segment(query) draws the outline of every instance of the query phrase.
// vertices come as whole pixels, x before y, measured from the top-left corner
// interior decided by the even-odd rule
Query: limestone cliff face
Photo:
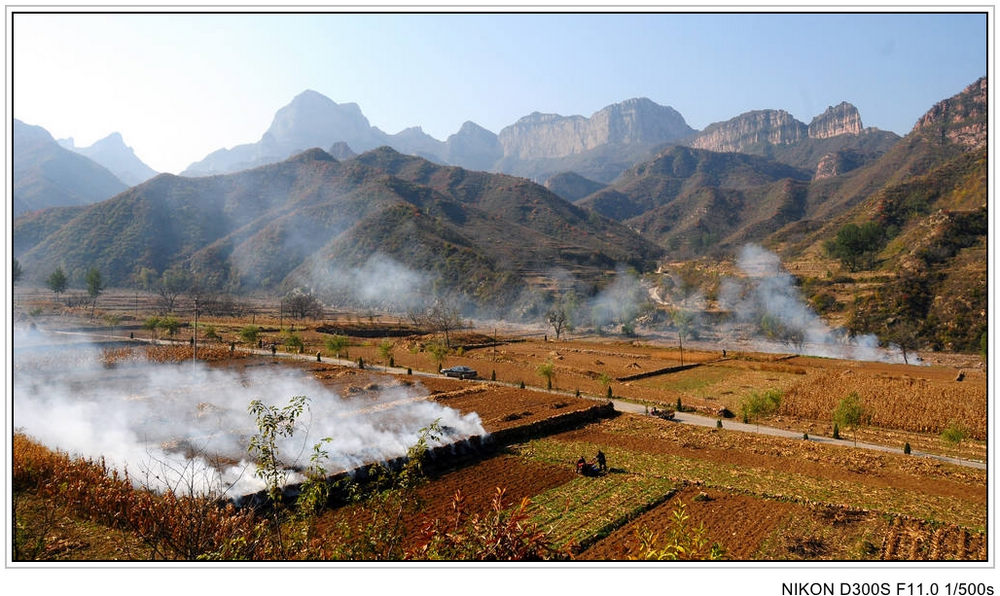
[[[808,127],[808,134],[809,138],[823,139],[846,134],[856,135],[861,133],[863,129],[861,118],[857,108],[848,102],[842,102],[836,106],[828,107],[826,111],[814,118]]]
[[[973,149],[985,146],[987,139],[987,79],[983,77],[969,86],[960,93],[935,105],[923,116],[918,121],[914,127],[914,131],[926,131],[942,142],[951,142]]]
[[[678,139],[694,132],[685,122],[682,116],[672,108],[659,105],[646,98],[637,98],[608,106],[589,117],[534,113],[520,119],[514,124],[503,129],[498,136],[505,157],[513,157],[519,159],[558,158],[581,153],[606,144],[644,144],[653,145]]]
[[[691,147],[719,152],[742,152],[751,146],[763,144],[783,145],[797,142],[807,137],[808,133],[806,125],[784,110],[758,110],[745,113],[728,121],[709,125],[692,141]]]
[[[875,159],[875,155],[866,155],[854,150],[848,149],[842,150],[827,154],[822,157],[817,165],[813,180],[819,180],[843,174],[853,170]]]

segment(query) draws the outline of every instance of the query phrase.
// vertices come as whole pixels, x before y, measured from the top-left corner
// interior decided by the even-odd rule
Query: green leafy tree
[[[241,328],[239,332],[239,335],[242,341],[252,346],[258,343],[262,330],[258,325],[248,325]]]
[[[536,371],[538,375],[545,379],[547,383],[547,389],[551,390],[556,376],[555,365],[550,359],[537,367]]]
[[[121,315],[111,314],[104,314],[102,318],[107,326],[111,329],[111,334],[114,335],[114,330],[120,323],[122,319]]]
[[[435,341],[436,342],[431,342],[426,345],[426,349],[432,360],[437,366],[438,370],[440,370],[446,357],[450,351],[450,349],[447,344]]]
[[[385,339],[378,344],[378,351],[383,361],[391,365],[393,358],[393,352],[395,345],[390,339]]]
[[[280,462],[277,440],[282,437],[290,437],[294,434],[296,421],[306,408],[309,399],[305,394],[291,397],[286,406],[267,405],[259,400],[253,400],[248,407],[249,413],[254,417],[258,432],[249,439],[248,452],[255,462],[255,476],[264,481],[268,497],[275,503],[279,500],[287,475],[286,466]]]
[[[302,353],[304,350],[304,342],[301,336],[293,332],[285,331],[282,333],[283,339],[282,344],[291,352]]]
[[[161,318],[154,316],[148,318],[142,323],[142,328],[147,330],[151,332],[151,338],[155,340],[156,338],[157,330],[160,329]]]
[[[826,248],[829,255],[838,259],[853,273],[861,269],[871,269],[874,265],[875,256],[885,243],[884,229],[876,222],[867,222],[859,226],[853,223],[847,224],[840,229],[834,239],[827,242]]]
[[[92,303],[92,315],[93,315],[97,299],[104,289],[103,280],[100,272],[96,267],[92,267],[87,271],[85,279],[88,293]]]
[[[16,284],[23,275],[23,271],[21,266],[16,258],[13,259],[11,274],[12,276],[12,283]]]
[[[250,438],[247,451],[255,463],[255,476],[264,481],[267,495],[272,505],[271,512],[272,529],[280,550],[284,553],[281,520],[282,504],[281,495],[287,476],[287,467],[281,460],[277,440],[282,437],[291,437],[296,429],[296,421],[307,407],[308,399],[305,395],[292,396],[288,404],[282,407],[267,405],[259,400],[253,400],[248,407],[249,413],[254,417],[258,432]]]
[[[969,436],[969,431],[965,426],[958,422],[952,421],[940,434],[941,439],[950,445],[957,446]]]
[[[174,336],[181,325],[180,321],[174,317],[170,316],[167,316],[159,319],[159,327],[165,330],[169,336]]]
[[[61,267],[57,267],[55,271],[49,276],[46,283],[49,289],[57,296],[65,292],[68,286],[68,279],[65,273]]]
[[[857,430],[864,422],[866,415],[865,410],[860,397],[857,392],[851,392],[839,402],[834,411],[832,417],[835,424],[839,427],[848,428],[854,430],[854,442],[857,446]]]
[[[776,412],[780,406],[782,396],[780,391],[776,389],[770,389],[763,392],[754,391],[741,402],[740,407],[740,413],[745,421],[754,421],[759,429],[759,418],[768,416]]]
[[[216,327],[212,325],[206,325],[204,328],[204,337],[206,340],[210,340],[218,342],[222,342],[222,337],[218,333]]]
[[[343,335],[333,335],[326,338],[325,345],[328,351],[338,358],[342,357],[349,357],[346,350],[349,344],[349,338]]]

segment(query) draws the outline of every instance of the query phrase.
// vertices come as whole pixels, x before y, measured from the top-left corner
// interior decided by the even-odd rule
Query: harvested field
[[[691,527],[697,527],[703,524],[706,532],[705,537],[710,543],[716,543],[723,546],[727,560],[752,560],[760,546],[767,537],[781,527],[792,509],[798,506],[789,503],[755,498],[747,495],[707,488],[688,486],[675,496],[622,527],[582,553],[579,558],[585,560],[622,560],[637,557],[639,543],[636,531],[641,528],[659,531],[670,526],[678,502],[684,502]],[[707,500],[694,500],[700,494],[706,495]]]
[[[573,469],[506,455],[498,455],[464,467],[437,475],[416,489],[415,495],[420,507],[409,513],[400,522],[408,531],[408,540],[413,540],[422,523],[436,519],[447,519],[452,512],[452,502],[458,490],[463,497],[463,513],[470,516],[481,515],[488,511],[497,488],[504,489],[503,503],[508,506],[514,506],[524,498],[530,498],[574,479],[575,475]],[[321,536],[336,529],[337,524],[351,518],[353,508],[349,506],[324,512],[318,521],[318,531]]]

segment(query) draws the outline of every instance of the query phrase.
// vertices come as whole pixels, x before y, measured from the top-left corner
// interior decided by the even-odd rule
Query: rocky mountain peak
[[[851,134],[856,135],[861,133],[863,129],[861,118],[857,108],[845,101],[835,106],[830,106],[821,114],[815,117],[808,126],[808,138],[823,139],[845,134]]]
[[[498,136],[505,156],[519,159],[558,158],[582,153],[602,145],[631,143],[654,145],[678,139],[693,132],[681,115],[672,108],[658,105],[644,97],[606,106],[588,118],[579,115],[565,116],[535,112],[520,119],[516,123],[501,130]]]
[[[353,146],[368,148],[379,143],[373,139],[372,126],[355,103],[339,104],[317,92],[308,90],[299,94],[287,105],[277,111],[270,126],[262,138],[280,152],[290,152],[312,147],[328,146],[331,140],[343,140]]]
[[[691,142],[691,147],[719,152],[741,152],[752,146],[763,144],[782,145],[794,143],[808,136],[808,129],[805,124],[797,120],[789,113],[783,110],[757,110],[742,114],[730,120],[709,125]]]
[[[935,104],[915,125],[913,131],[926,131],[938,138],[942,142],[952,142],[972,149],[985,146],[987,138],[987,99],[988,83],[987,78],[983,77],[967,87],[959,94]]]

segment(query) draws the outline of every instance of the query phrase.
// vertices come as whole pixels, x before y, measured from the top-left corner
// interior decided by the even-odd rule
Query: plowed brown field
[[[706,539],[711,543],[722,545],[725,551],[725,558],[731,560],[750,560],[766,538],[778,529],[793,508],[800,507],[789,503],[760,499],[742,494],[688,486],[674,497],[620,528],[581,554],[579,558],[585,560],[623,560],[637,557],[639,542],[636,532],[640,528],[646,528],[655,532],[660,532],[671,525],[678,502],[684,503],[691,527],[704,526]],[[694,500],[698,494],[704,494],[709,500]]]

